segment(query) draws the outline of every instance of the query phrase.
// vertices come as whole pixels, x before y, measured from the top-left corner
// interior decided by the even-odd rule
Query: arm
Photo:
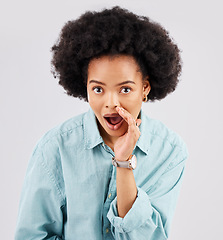
[[[137,188],[134,176],[133,171],[132,169],[129,169],[117,167],[116,176],[117,197],[117,204],[118,214],[122,219],[125,216],[132,206],[137,196]]]
[[[107,216],[111,223],[111,230],[115,239],[120,240],[129,239],[134,240],[139,239],[144,240],[163,240],[168,239],[169,232],[177,201],[182,182],[185,166],[185,160],[187,159],[187,155],[184,151],[180,151],[177,156],[172,153],[172,160],[168,167],[154,185],[149,188],[145,182],[141,187],[137,186],[137,196],[131,208],[123,218],[119,217],[117,209],[117,197],[112,201]]]
[[[53,240],[58,239],[62,239],[63,221],[64,201],[59,191],[59,189],[53,176],[44,161],[42,154],[36,151],[35,150],[29,162],[29,163],[24,181],[21,196],[19,207],[16,230],[15,233],[15,240],[27,240],[31,239],[35,240],[45,239],[49,239]]]

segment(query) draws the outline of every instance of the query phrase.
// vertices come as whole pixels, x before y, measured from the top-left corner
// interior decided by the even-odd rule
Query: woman
[[[168,238],[185,167],[185,162],[188,157],[188,151],[186,145],[180,136],[159,121],[149,117],[141,110],[142,102],[160,100],[175,90],[181,70],[181,60],[178,48],[163,27],[146,17],[136,15],[117,6],[110,9],[105,9],[100,12],[86,12],[74,21],[68,21],[62,29],[58,42],[52,48],[53,55],[52,62],[54,76],[59,78],[59,84],[63,86],[68,95],[82,99],[90,104],[89,111],[69,119],[46,133],[37,143],[30,159],[21,195],[15,239],[64,239],[68,240],[77,239],[134,239],[159,240]]]

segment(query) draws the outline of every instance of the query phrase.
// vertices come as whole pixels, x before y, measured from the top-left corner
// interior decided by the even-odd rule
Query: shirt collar
[[[84,148],[86,149],[90,149],[95,147],[99,144],[104,142],[103,139],[100,134],[97,124],[96,116],[95,116],[94,112],[91,107],[90,107],[88,111],[84,114],[83,120],[84,134]],[[142,122],[139,127],[141,134],[136,144],[135,148],[137,147],[141,150],[147,155],[150,147],[149,144],[150,142],[148,138],[146,129],[147,121],[145,113],[144,113],[141,108],[140,112],[139,117],[142,121]]]

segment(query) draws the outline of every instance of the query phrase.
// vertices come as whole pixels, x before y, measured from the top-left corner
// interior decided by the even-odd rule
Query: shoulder
[[[65,153],[71,148],[70,146],[76,142],[80,141],[81,134],[82,130],[82,120],[85,113],[83,113],[68,119],[61,123],[50,129],[38,140],[33,149],[31,154],[27,168],[26,176],[29,176],[47,179],[52,183],[61,198],[61,202],[65,203],[64,202],[65,196],[65,187],[63,172],[63,159],[66,159]]]
[[[47,147],[55,147],[59,144],[63,142],[64,139],[67,139],[72,136],[72,137],[75,136],[76,137],[71,140],[76,141],[81,138],[79,138],[83,131],[82,132],[83,124],[83,118],[86,113],[87,112],[85,112],[75,116],[74,116],[55,126],[50,129],[44,134],[42,136],[37,142],[34,149],[35,151],[38,150],[40,151]]]
[[[149,117],[149,116],[144,114],[146,123],[145,130],[150,137],[150,142],[154,141],[158,141],[164,145],[164,146],[168,146],[172,149],[176,148],[180,150],[185,156],[188,156],[188,148],[186,143],[181,136],[181,135],[169,127],[163,122],[157,119]]]
[[[40,166],[43,167],[55,184],[56,183],[58,186],[58,190],[59,188],[61,193],[63,196],[63,185],[64,187],[63,178],[63,162],[66,157],[64,154],[70,149],[77,144],[75,143],[81,144],[80,139],[83,139],[81,135],[83,132],[82,128],[83,124],[83,118],[86,113],[83,113],[68,119],[61,123],[50,129],[38,140],[33,149],[29,161],[28,167],[28,171],[35,171],[32,169],[38,169]]]

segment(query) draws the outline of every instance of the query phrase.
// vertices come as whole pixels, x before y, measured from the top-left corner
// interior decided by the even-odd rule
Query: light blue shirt
[[[165,126],[161,121],[148,117],[141,109],[140,116],[142,122],[139,127],[141,134],[135,146],[133,153],[137,158],[137,167],[133,171],[138,191],[136,200],[124,218],[119,217],[117,211],[116,178],[116,167],[111,164],[114,153],[110,147],[105,144],[99,132],[94,113],[90,106],[88,111],[77,116],[71,118],[51,129],[41,137],[34,148],[29,161],[21,193],[15,236],[15,240],[65,239],[70,240],[128,240],[160,240],[167,239],[170,232],[170,228],[181,186],[185,168],[185,162],[188,157],[188,151],[185,143],[179,135]]]

